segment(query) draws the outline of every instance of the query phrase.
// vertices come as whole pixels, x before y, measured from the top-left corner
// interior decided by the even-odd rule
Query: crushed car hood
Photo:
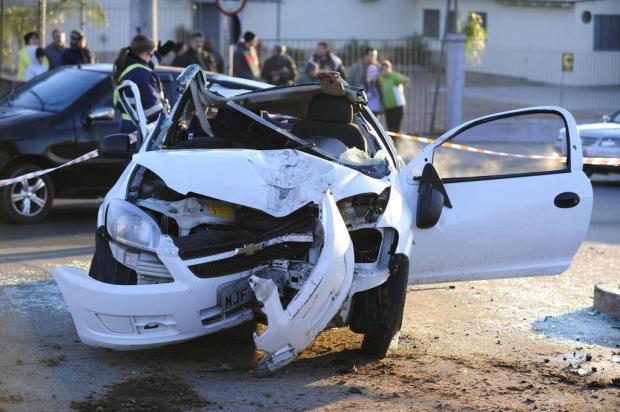
[[[336,201],[351,196],[363,193],[381,193],[389,184],[389,180],[372,178],[352,169],[306,153],[290,149],[274,150],[224,149],[211,149],[205,150],[194,149],[190,150],[161,150],[134,154],[133,161],[157,174],[170,188],[182,194],[194,193],[228,202],[262,210],[276,217],[285,216],[311,202],[318,203],[327,189],[331,190]]]

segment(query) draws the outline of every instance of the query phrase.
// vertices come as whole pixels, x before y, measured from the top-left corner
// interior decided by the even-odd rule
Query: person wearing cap
[[[85,36],[81,31],[76,30],[72,30],[70,36],[70,47],[64,50],[61,56],[61,65],[73,65],[90,64],[95,62],[95,57],[88,48]]]
[[[44,49],[47,58],[49,62],[49,66],[50,70],[55,68],[61,65],[61,56],[65,49],[65,34],[62,30],[55,28],[52,32],[52,42]]]
[[[294,61],[286,52],[286,45],[275,45],[273,49],[273,53],[271,57],[265,61],[261,74],[262,78],[267,82],[276,85],[284,85],[291,84],[296,81],[298,76],[297,67]]]
[[[253,80],[259,80],[261,75],[258,55],[256,50],[256,46],[258,42],[256,35],[252,32],[248,31],[243,34],[243,40],[238,43],[235,50],[233,58],[233,76]]]
[[[25,45],[19,50],[18,55],[18,70],[17,77],[19,81],[25,81],[26,72],[29,66],[33,63],[37,61],[36,56],[36,51],[38,47],[39,39],[38,33],[34,32],[30,32],[24,35],[24,41]],[[46,64],[48,59],[45,59]]]
[[[113,74],[113,80],[116,87],[126,80],[131,81],[136,84],[139,90],[142,107],[145,113],[148,123],[155,121],[163,110],[167,107],[168,103],[165,99],[161,82],[154,70],[156,64],[160,61],[161,57],[171,51],[175,43],[169,40],[163,45],[159,44],[158,51],[155,51],[155,45],[152,39],[143,35],[136,35],[129,46],[121,49],[114,63]],[[114,104],[121,112],[121,120],[120,131],[127,134],[137,131],[136,126],[132,123],[131,118],[123,109],[119,102],[119,93],[115,90],[113,97]],[[130,104],[136,98],[128,91],[127,100]]]

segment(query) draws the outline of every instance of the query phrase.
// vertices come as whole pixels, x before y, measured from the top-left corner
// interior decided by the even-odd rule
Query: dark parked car
[[[99,138],[119,131],[120,114],[112,104],[113,87],[111,80],[112,64],[97,64],[78,67],[72,66],[63,67],[46,73],[18,87],[0,100],[0,180],[34,171],[57,166],[99,147]],[[17,183],[0,189],[0,219],[16,223],[34,223],[43,220],[50,210],[54,198],[96,198],[104,195],[117,179],[126,165],[126,161],[101,158],[95,158],[22,183]],[[219,75],[208,75],[210,86],[223,94],[236,93],[270,86],[263,83],[242,80]],[[172,105],[177,96],[175,79],[183,69],[161,66],[156,70],[162,81],[166,96]]]

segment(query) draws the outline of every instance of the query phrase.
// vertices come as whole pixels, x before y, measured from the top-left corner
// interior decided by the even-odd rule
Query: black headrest
[[[353,109],[351,104],[344,96],[335,96],[323,94],[317,94],[311,101],[309,107],[307,119],[310,120],[330,122],[341,123],[351,123],[353,118]]]

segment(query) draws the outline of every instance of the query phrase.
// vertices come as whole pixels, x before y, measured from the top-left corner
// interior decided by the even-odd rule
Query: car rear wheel
[[[41,222],[49,213],[53,202],[54,191],[53,182],[48,175],[41,176],[15,183],[0,189],[0,218],[5,221],[18,224],[29,224]],[[31,164],[22,164],[12,169],[5,178],[10,178],[20,176],[40,169],[41,168]]]

